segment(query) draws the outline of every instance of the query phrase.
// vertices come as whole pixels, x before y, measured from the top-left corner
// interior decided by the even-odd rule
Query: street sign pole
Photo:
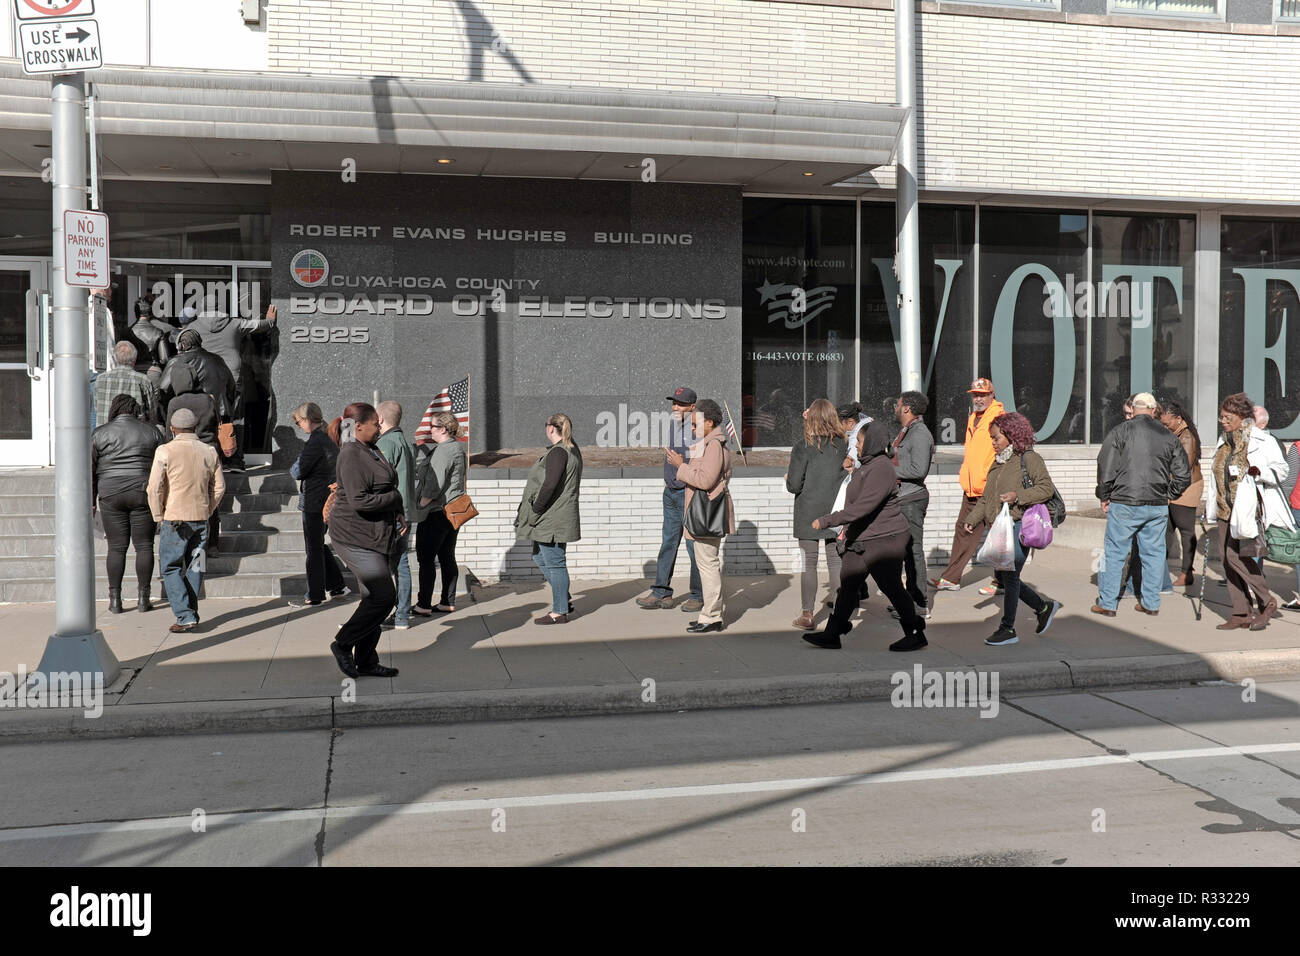
[[[85,95],[83,73],[53,75],[51,79],[51,134],[53,181],[53,305],[55,456],[55,632],[48,640],[38,670],[47,674],[54,672],[101,673],[105,688],[118,678],[120,665],[95,623],[94,556],[91,517],[89,342],[85,290],[69,284],[64,231],[66,211],[86,209]]]

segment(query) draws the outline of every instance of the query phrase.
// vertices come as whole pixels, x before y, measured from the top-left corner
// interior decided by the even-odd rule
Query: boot
[[[123,613],[123,608],[121,600],[121,588],[109,588],[109,600],[108,609],[109,613],[116,614]]]
[[[146,585],[138,587],[138,597],[137,610],[140,612],[147,612],[153,609],[150,599],[150,585]]]

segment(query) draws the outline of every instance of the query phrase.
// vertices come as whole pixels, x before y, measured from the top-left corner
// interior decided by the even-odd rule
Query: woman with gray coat
[[[793,520],[794,535],[801,547],[801,615],[791,622],[794,627],[806,631],[814,628],[818,578],[818,550],[824,548],[832,596],[839,585],[841,562],[835,543],[837,529],[813,530],[813,519],[833,511],[838,492],[846,477],[842,465],[847,452],[843,429],[835,407],[824,397],[813,402],[804,416],[803,440],[792,446],[786,480],[787,490],[794,495]]]
[[[445,506],[464,494],[467,462],[464,442],[459,441],[460,425],[452,413],[443,411],[435,416],[431,427],[434,443],[421,445],[416,477],[419,513],[416,549],[419,572],[418,594],[412,613],[421,617],[453,612],[459,572],[455,554],[459,529],[452,526],[445,513]],[[431,607],[435,581],[435,559],[442,572],[441,602]]]

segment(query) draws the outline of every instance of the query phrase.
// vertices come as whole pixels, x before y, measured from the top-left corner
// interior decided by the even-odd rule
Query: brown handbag
[[[337,502],[338,490],[338,483],[334,482],[329,485],[329,494],[322,508],[322,516],[325,523],[328,524]]]
[[[462,494],[452,501],[446,504],[444,511],[447,519],[454,530],[459,530],[461,526],[479,514],[468,494]]]
[[[217,430],[217,441],[223,456],[230,459],[235,453],[237,449],[234,425],[233,423],[219,423]]]

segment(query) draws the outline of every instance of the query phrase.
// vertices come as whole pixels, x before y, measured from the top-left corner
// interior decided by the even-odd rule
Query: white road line
[[[273,823],[348,819],[366,817],[455,813],[510,808],[588,805],[665,799],[694,798],[1001,776],[1013,774],[1037,773],[1176,760],[1300,752],[1300,741],[1232,747],[1223,746],[1007,763],[819,777],[658,788],[429,801],[392,805],[348,806],[277,811],[246,811],[206,815],[205,824],[208,829],[234,824]],[[0,829],[0,843],[36,839],[48,839],[191,828],[191,815],[121,821]]]

